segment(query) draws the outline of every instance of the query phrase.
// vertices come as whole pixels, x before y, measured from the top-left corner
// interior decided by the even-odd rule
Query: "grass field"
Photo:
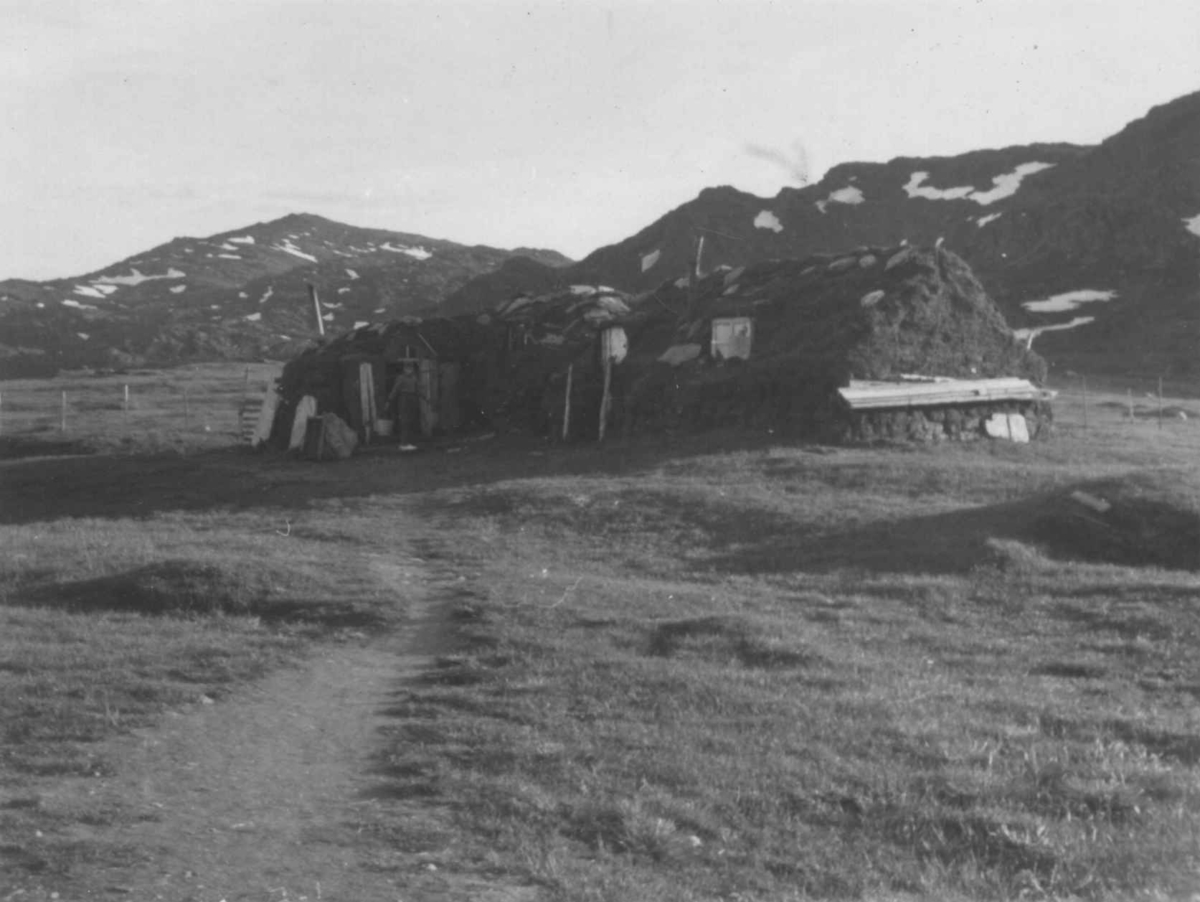
[[[228,447],[239,438],[238,410],[244,397],[259,398],[281,372],[281,364],[257,363],[253,364],[200,364],[169,370],[139,370],[116,374],[66,373],[54,379],[0,380],[0,439],[9,453],[26,453],[44,446],[52,452],[66,444],[69,450],[144,453],[166,450],[187,451]]]
[[[770,436],[722,435],[565,449],[518,438],[443,446],[412,455],[370,452],[343,464],[314,464],[227,450],[163,453],[162,443],[73,458],[23,457],[0,464],[0,835],[0,865],[68,883],[108,855],[102,831],[81,844],[68,827],[135,816],[133,812],[57,810],[37,801],[45,782],[121,766],[103,757],[107,738],[223,692],[328,644],[346,629],[383,633],[404,628],[396,608],[359,561],[403,546],[453,581],[457,650],[397,697],[379,771],[391,801],[371,835],[399,837],[399,811],[420,807],[449,811],[453,836],[424,838],[439,867],[485,866],[560,899],[1018,898],[1163,899],[1200,893],[1200,532],[1199,401],[1176,397],[1167,405],[1190,414],[1158,424],[1143,390],[1131,421],[1120,385],[1090,392],[1086,430],[1080,394],[1065,384],[1054,438],[1031,446],[836,448],[776,444]],[[217,408],[241,390],[241,371],[208,377]],[[1068,497],[1078,489],[1109,501],[1112,512],[1097,517]]]

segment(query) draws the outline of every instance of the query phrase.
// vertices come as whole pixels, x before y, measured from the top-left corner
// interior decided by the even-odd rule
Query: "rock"
[[[993,438],[1010,439],[1008,415],[1001,413],[996,413],[991,415],[988,419],[984,421],[984,430],[989,437]]]
[[[885,265],[885,271],[888,271],[912,258],[913,254],[913,249],[909,247],[905,247],[889,258]]]
[[[886,291],[880,290],[872,291],[862,297],[859,304],[864,308],[868,308],[873,306],[884,297]]]
[[[1070,494],[1071,499],[1099,513],[1105,513],[1112,507],[1108,501],[1081,490],[1076,490]]]

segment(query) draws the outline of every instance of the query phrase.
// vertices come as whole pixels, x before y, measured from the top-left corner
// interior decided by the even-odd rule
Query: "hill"
[[[529,266],[557,266],[571,261],[554,251],[525,249],[510,251],[385,230],[359,228],[309,214],[292,215],[203,238],[181,237],[92,273],[44,282],[12,279],[0,282],[0,376],[83,365],[110,366],[143,361],[166,364],[187,360],[289,355],[316,332],[307,283],[317,286],[327,331],[341,332],[367,320],[398,317],[437,302],[478,275],[517,258]]]
[[[701,270],[771,259],[843,252],[853,247],[944,243],[976,271],[1008,321],[1056,365],[1088,370],[1137,372],[1183,376],[1200,372],[1195,352],[1200,334],[1200,161],[1200,96],[1197,92],[1158,107],[1098,145],[1040,144],[976,151],[951,157],[899,158],[883,163],[848,163],[832,167],[817,184],[781,190],[774,198],[762,198],[727,186],[708,189],[621,242],[597,250],[578,263],[552,274],[562,283],[607,284],[632,292],[652,289],[689,271],[702,238]],[[504,302],[522,287],[534,294],[543,290],[547,271],[534,271],[537,280],[524,287],[482,276],[450,296],[447,306]]]

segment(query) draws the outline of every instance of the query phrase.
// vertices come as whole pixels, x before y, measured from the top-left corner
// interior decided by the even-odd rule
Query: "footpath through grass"
[[[159,513],[144,519],[61,518],[0,527],[0,889],[26,886],[35,881],[70,892],[89,882],[88,869],[144,859],[151,850],[116,847],[105,838],[104,828],[147,816],[146,812],[77,794],[60,803],[53,787],[66,781],[100,779],[119,773],[124,763],[111,755],[105,741],[201,705],[218,703],[231,691],[310,652],[315,641],[390,628],[403,617],[403,605],[374,581],[358,555],[319,539],[277,531],[275,516],[225,510],[202,513]],[[202,494],[202,483],[189,489]]]

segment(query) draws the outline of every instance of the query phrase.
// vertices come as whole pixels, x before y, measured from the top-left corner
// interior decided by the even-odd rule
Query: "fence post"
[[[565,443],[569,438],[569,433],[571,409],[571,397],[573,377],[573,363],[568,366],[565,392],[562,431],[562,439]]]
[[[598,430],[598,442],[604,442],[611,401],[610,390],[613,358],[606,354],[604,361],[604,376],[603,389],[600,407]]]

